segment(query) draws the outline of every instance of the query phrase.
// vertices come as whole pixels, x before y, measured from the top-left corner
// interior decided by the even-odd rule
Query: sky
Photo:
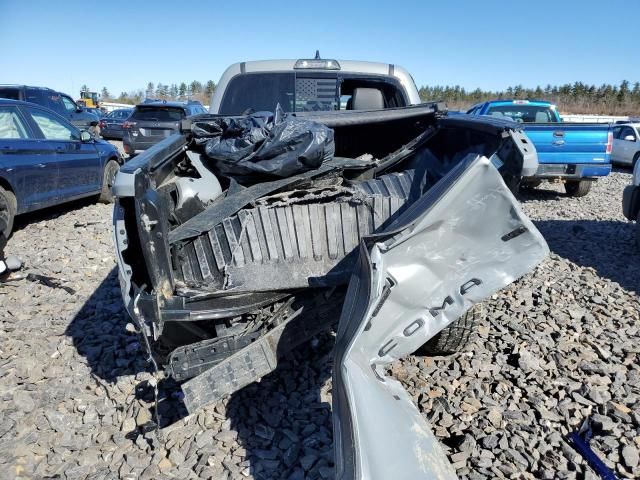
[[[640,0],[622,0],[614,4],[593,0],[513,2],[489,0],[375,2],[370,0],[308,2],[304,1],[229,1],[187,2],[158,0],[153,2],[106,0],[97,2],[22,0],[0,0],[0,83],[16,83],[50,87],[76,96],[84,83],[96,92],[106,86],[112,95],[136,89],[144,89],[149,81],[166,84],[219,79],[225,68],[233,62],[277,58],[310,58],[318,48],[323,58],[378,61],[402,65],[410,71],[418,85],[459,85],[467,89],[502,90],[517,83],[529,87],[578,82],[596,84],[640,81],[640,64],[636,56],[638,45],[633,41],[640,17]]]

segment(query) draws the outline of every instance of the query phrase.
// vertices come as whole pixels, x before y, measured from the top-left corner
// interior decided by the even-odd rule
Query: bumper
[[[623,213],[626,218],[630,220],[636,220],[640,209],[640,187],[635,185],[628,185],[623,192],[623,197],[622,201]]]
[[[533,177],[535,178],[558,179],[579,179],[595,177],[606,176],[611,172],[611,164],[539,164],[537,171]]]

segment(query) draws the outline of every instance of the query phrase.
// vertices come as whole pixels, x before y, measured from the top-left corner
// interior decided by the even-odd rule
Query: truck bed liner
[[[296,192],[296,196],[272,196],[254,208],[245,209],[225,219],[206,232],[176,247],[180,260],[176,278],[191,287],[212,291],[258,291],[334,285],[344,283],[350,274],[350,266],[354,260],[352,253],[362,236],[379,231],[403,209],[410,195],[413,171],[383,175],[377,179],[355,183],[351,186],[341,186]]]

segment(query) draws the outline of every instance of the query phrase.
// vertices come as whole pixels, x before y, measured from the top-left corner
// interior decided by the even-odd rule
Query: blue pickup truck
[[[522,178],[522,186],[536,187],[544,180],[563,182],[568,196],[582,197],[589,192],[592,182],[598,177],[609,175],[611,168],[610,156],[613,139],[610,125],[599,123],[564,123],[557,111],[556,106],[547,101],[535,100],[497,100],[479,103],[465,113],[473,115],[486,115],[510,119],[521,124],[537,151],[539,168],[534,176]]]

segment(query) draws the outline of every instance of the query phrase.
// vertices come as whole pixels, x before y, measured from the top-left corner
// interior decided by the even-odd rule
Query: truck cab
[[[223,74],[211,99],[210,114],[240,115],[249,111],[272,111],[278,103],[284,112],[332,111],[343,110],[370,110],[388,108],[404,107],[421,103],[417,88],[413,79],[405,69],[397,65],[373,62],[340,60],[314,58],[302,59],[251,61],[232,64]]]
[[[534,175],[523,178],[522,186],[536,186],[544,180],[563,183],[568,195],[578,197],[586,195],[589,191],[592,183],[599,177],[608,175],[611,170],[611,153],[613,140],[610,125],[602,123],[573,123],[563,122],[555,105],[547,101],[518,99],[504,100],[500,99],[476,104],[466,112],[472,115],[483,115],[510,120],[520,124],[536,149],[538,157],[538,170]]]

